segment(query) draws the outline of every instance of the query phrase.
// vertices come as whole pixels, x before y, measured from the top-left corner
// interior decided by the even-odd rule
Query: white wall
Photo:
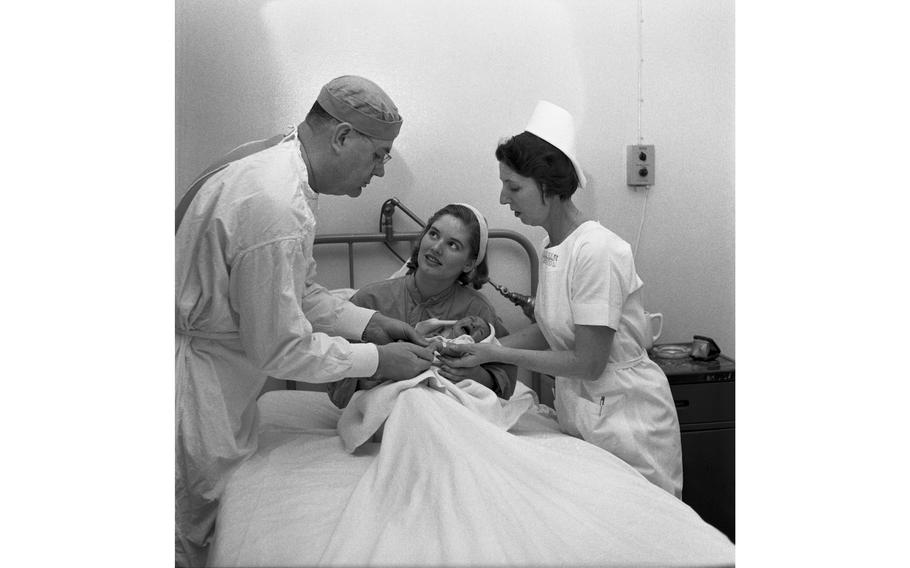
[[[206,164],[243,141],[269,136],[302,119],[323,83],[340,74],[360,74],[375,80],[393,97],[405,120],[385,177],[374,181],[360,198],[326,197],[320,201],[319,233],[377,232],[380,204],[391,195],[425,218],[448,201],[469,201],[485,212],[492,227],[514,229],[538,243],[545,232],[519,224],[498,201],[498,169],[493,153],[499,138],[521,132],[538,99],[548,99],[572,111],[579,125],[579,157],[590,183],[576,194],[576,203],[635,246],[647,194],[646,214],[637,255],[638,270],[645,283],[646,309],[666,315],[662,341],[689,341],[694,333],[712,336],[726,353],[734,356],[734,3],[714,0],[642,0],[642,105],[638,105],[639,51],[638,3],[631,0],[391,0],[375,1],[299,0],[230,2],[177,0],[177,120],[176,191],[178,196]],[[642,141],[657,146],[656,183],[648,193],[625,186],[624,146],[639,142],[639,107]],[[528,287],[518,247],[499,245],[490,253],[495,263],[493,279],[519,291]],[[332,252],[318,256],[321,279],[328,286],[347,285],[347,265]],[[395,263],[387,253],[387,266],[371,265],[358,255],[358,285],[383,274]],[[523,324],[523,317],[504,303],[496,305],[511,328]],[[406,217],[396,213],[396,231],[416,229]]]

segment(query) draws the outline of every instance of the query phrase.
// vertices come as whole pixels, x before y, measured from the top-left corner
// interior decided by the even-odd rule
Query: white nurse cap
[[[574,120],[571,114],[563,108],[544,100],[539,100],[525,131],[529,132],[548,142],[563,152],[572,163],[576,171],[580,187],[585,188],[586,178],[578,161],[575,156],[575,129]]]

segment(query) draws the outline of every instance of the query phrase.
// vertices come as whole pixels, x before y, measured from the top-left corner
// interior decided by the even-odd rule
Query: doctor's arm
[[[293,240],[283,240],[263,245],[244,252],[235,259],[232,265],[229,286],[229,297],[238,327],[245,354],[251,363],[265,373],[278,379],[295,380],[317,383],[333,381],[345,376],[370,376],[376,371],[379,357],[376,346],[366,344],[358,345],[316,330],[301,306],[300,299],[305,289],[302,275],[306,273],[306,260],[299,252],[299,244]],[[372,315],[368,311],[360,316],[364,323]]]
[[[537,338],[533,332],[524,330],[515,334],[518,338],[513,342],[506,343],[513,335],[503,339],[502,345],[479,344],[450,345],[441,359],[448,365],[455,367],[473,366],[494,361],[506,363],[548,375],[584,379],[595,379],[601,375],[606,365],[615,330],[606,326],[575,325],[575,349],[562,351],[517,347],[513,345],[539,345]],[[537,333],[543,337],[538,328]]]
[[[339,335],[347,339],[367,342],[382,345],[398,341],[404,341],[425,347],[428,343],[407,323],[384,315],[377,310],[375,306],[367,306],[337,297],[325,288],[313,281],[312,274],[307,277],[304,293],[301,298],[301,305],[316,330],[333,335]]]
[[[413,327],[402,321],[385,316],[379,312],[376,312],[367,323],[362,335],[362,339],[368,342],[380,344],[385,344],[397,341],[404,341],[422,346],[426,346],[428,342],[423,336],[419,335]]]
[[[306,381],[313,383],[333,382],[344,377],[371,377],[378,373],[390,378],[400,379],[409,378],[428,368],[433,354],[422,347],[403,342],[381,345],[353,343],[326,333],[330,328],[337,335],[361,334],[374,314],[373,310],[364,310],[337,298],[327,298],[320,294],[306,295],[302,276],[307,270],[305,257],[299,253],[299,244],[289,240],[268,244],[244,253],[232,267],[230,286],[231,304],[237,315],[241,339],[247,358],[263,372],[278,379]],[[319,322],[319,328],[310,321],[311,313],[302,306],[301,299],[308,296],[310,306]],[[319,304],[319,297],[327,301]]]

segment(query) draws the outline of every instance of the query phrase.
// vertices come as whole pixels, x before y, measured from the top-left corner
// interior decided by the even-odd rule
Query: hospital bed
[[[210,566],[459,566],[464,565],[501,566],[731,566],[734,562],[734,544],[683,502],[648,482],[643,476],[612,454],[560,431],[552,408],[540,403],[540,379],[532,376],[519,383],[511,400],[502,406],[514,414],[507,429],[485,420],[447,396],[427,388],[409,389],[386,420],[381,443],[369,441],[350,453],[339,435],[341,413],[323,391],[294,389],[266,391],[259,400],[259,450],[235,470],[227,482],[209,558]],[[325,235],[316,238],[319,246],[347,247],[350,289],[355,285],[355,246],[372,246],[383,255],[418,237],[419,232],[397,234],[387,226],[377,234]],[[527,255],[529,292],[536,290],[537,254],[524,236],[508,230],[490,230],[490,280],[506,277],[496,272],[496,240],[518,245]]]

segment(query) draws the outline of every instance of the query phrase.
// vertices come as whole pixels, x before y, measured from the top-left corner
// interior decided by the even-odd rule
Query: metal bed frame
[[[389,245],[394,242],[409,241],[413,242],[421,236],[421,232],[406,232],[395,234],[390,237],[383,233],[339,234],[316,235],[314,245],[331,244],[347,244],[348,254],[349,284],[353,289],[355,280],[354,257],[354,245],[365,243],[381,243]],[[515,241],[524,249],[528,256],[531,271],[530,278],[530,298],[535,295],[538,282],[538,259],[532,244],[526,237],[514,231],[501,229],[490,229],[488,235],[488,239],[505,239]],[[509,289],[496,285],[497,289]],[[511,300],[507,294],[503,295]]]
[[[405,262],[392,247],[393,243],[404,241],[415,242],[421,235],[421,231],[395,233],[393,223],[394,208],[399,208],[421,226],[425,227],[425,222],[401,203],[396,197],[386,201],[382,207],[380,222],[380,232],[376,233],[316,235],[314,245],[347,244],[349,287],[354,288],[355,277],[354,256],[354,245],[382,243],[400,260]],[[488,235],[488,239],[510,240],[520,245],[527,255],[529,263],[530,294],[526,295],[513,292],[491,281],[489,283],[502,295],[518,307],[522,308],[526,316],[533,321],[533,315],[529,311],[532,307],[538,283],[538,266],[539,262],[536,251],[530,241],[523,235],[512,230],[498,229],[490,229]],[[531,388],[540,394],[541,382],[539,373],[531,373]],[[295,381],[286,381],[286,389],[295,390],[297,386]]]

